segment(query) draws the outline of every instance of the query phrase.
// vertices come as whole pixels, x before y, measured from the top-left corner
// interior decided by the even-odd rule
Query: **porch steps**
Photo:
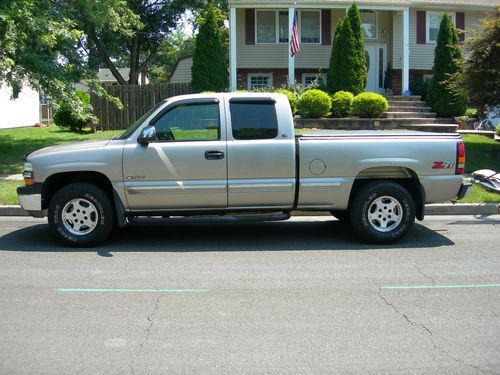
[[[436,117],[436,113],[420,111],[418,112],[402,111],[398,111],[396,112],[386,112],[385,115],[386,118],[393,118],[397,119],[402,118],[408,119],[406,118],[434,118]]]
[[[421,96],[415,95],[403,96],[405,95],[389,95],[385,98],[389,101],[399,101],[397,102],[404,101],[417,102],[421,102]]]
[[[398,105],[393,103],[392,102],[387,111],[390,112],[429,112],[431,111],[431,107],[426,106],[422,105],[416,106]]]

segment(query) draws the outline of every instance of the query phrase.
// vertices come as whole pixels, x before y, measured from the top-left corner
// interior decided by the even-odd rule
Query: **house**
[[[192,78],[191,77],[191,70],[193,63],[192,55],[187,55],[179,58],[172,69],[169,83],[190,83]]]
[[[251,89],[261,86],[280,86],[288,81],[306,84],[328,71],[331,49],[332,35],[339,19],[344,16],[353,1],[337,0],[229,0],[230,18],[230,89]],[[448,13],[457,28],[466,31],[460,34],[461,41],[470,35],[467,31],[474,29],[486,14],[495,12],[495,7],[500,6],[500,0],[358,0],[357,4],[360,10],[368,70],[368,80],[367,91],[382,92],[385,74],[389,63],[391,67],[392,88],[395,93],[405,93],[409,88],[409,82],[418,77],[430,77],[440,20],[444,12]],[[294,14],[296,12],[300,49],[296,56],[291,58],[289,44]]]
[[[12,98],[12,90],[8,87],[4,83],[0,82],[0,112],[2,116],[0,123],[0,128],[8,128],[32,126],[41,121],[40,120],[39,97],[38,92],[28,87],[23,87],[17,98]]]
[[[107,68],[98,68],[97,73],[97,79],[101,81],[104,86],[115,86],[119,84],[118,82],[111,72],[111,70]],[[130,68],[116,68],[124,80],[128,82],[130,74]],[[145,85],[149,83],[147,76],[142,73],[139,73],[139,77],[138,81],[139,85]],[[74,84],[76,89],[81,90],[85,92],[89,92],[90,90],[85,84],[83,80],[81,83]]]

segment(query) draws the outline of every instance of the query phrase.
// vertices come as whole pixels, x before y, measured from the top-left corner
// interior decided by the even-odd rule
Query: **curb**
[[[447,203],[445,204],[432,204],[426,205],[425,214],[426,215],[495,215],[500,214],[500,204],[491,203],[477,204],[455,204]],[[11,205],[9,206],[0,206],[0,216],[31,216],[26,212],[18,205]],[[291,216],[330,216],[329,212],[321,211],[294,211]]]

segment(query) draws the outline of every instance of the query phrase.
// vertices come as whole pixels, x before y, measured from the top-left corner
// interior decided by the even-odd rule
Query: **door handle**
[[[219,150],[216,150],[212,151],[206,151],[205,154],[205,159],[210,160],[216,160],[223,159],[224,157],[224,152]]]

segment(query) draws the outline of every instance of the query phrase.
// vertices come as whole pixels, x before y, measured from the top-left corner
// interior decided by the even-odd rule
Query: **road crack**
[[[435,286],[435,279],[432,277],[423,272],[421,268],[419,266],[415,265],[414,266],[421,275],[428,279],[432,282],[432,286]]]
[[[388,306],[392,308],[394,312],[402,318],[408,323],[413,326],[421,329],[425,331],[428,335],[433,348],[444,355],[448,358],[460,364],[474,369],[484,374],[493,372],[485,370],[475,365],[466,362],[460,359],[455,357],[450,354],[435,342],[434,337],[433,331],[423,324],[410,319],[407,315],[403,313],[392,303],[388,299],[382,295],[382,289],[383,288],[379,287],[378,295],[381,300]],[[416,268],[425,276],[425,274],[417,267]],[[427,277],[433,280],[430,276],[426,276]],[[433,283],[434,286],[434,280]]]

